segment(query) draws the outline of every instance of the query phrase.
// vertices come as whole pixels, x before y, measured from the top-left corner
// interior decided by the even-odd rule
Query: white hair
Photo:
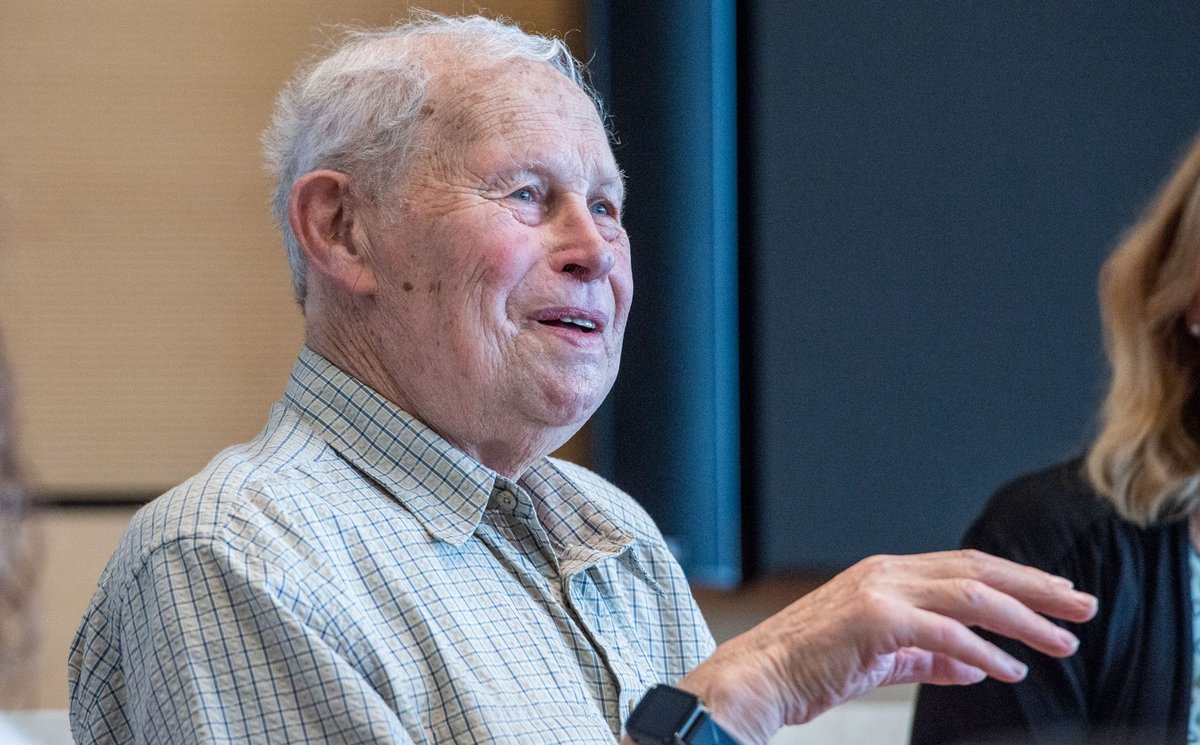
[[[306,294],[307,262],[288,221],[289,196],[296,181],[305,173],[326,168],[348,174],[358,195],[372,201],[381,198],[405,171],[421,118],[430,76],[419,53],[424,42],[434,39],[454,56],[498,61],[521,58],[548,63],[587,93],[603,118],[601,101],[585,80],[585,70],[560,39],[528,34],[510,22],[477,16],[451,17],[424,13],[386,30],[347,30],[333,52],[312,65],[300,70],[278,95],[272,122],[262,135],[267,169],[277,179],[271,207],[281,232],[297,301],[303,305]]]

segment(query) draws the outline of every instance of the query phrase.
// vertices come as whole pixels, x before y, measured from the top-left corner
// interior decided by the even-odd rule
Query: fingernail
[[[1024,664],[1014,660],[1009,666],[1010,667],[1010,671],[1017,681],[1025,680],[1028,670],[1027,666]]]
[[[1062,643],[1068,646],[1069,650],[1069,654],[1073,654],[1078,650],[1080,643],[1078,638],[1066,630],[1060,630],[1058,635]]]

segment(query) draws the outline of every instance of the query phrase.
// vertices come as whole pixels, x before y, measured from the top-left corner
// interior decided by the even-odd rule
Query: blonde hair
[[[1106,347],[1112,372],[1110,387],[1102,411],[1101,430],[1086,459],[1086,473],[1095,488],[1110,500],[1123,516],[1141,525],[1166,522],[1186,515],[1196,507],[1200,492],[1200,341],[1190,335],[1186,313],[1200,289],[1200,141],[1199,137],[1138,224],[1133,227],[1103,267],[1100,277],[1100,302]]]

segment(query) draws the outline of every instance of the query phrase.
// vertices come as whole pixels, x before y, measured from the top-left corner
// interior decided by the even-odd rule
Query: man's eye
[[[615,211],[609,203],[605,202],[596,202],[591,205],[591,213],[599,215],[612,215]]]
[[[535,195],[532,189],[524,187],[513,192],[510,196],[520,201],[529,202],[533,202],[535,199]]]

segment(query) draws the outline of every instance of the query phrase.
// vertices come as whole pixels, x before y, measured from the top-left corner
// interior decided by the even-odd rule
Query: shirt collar
[[[495,488],[508,480],[454,447],[437,433],[364,384],[306,346],[295,363],[285,394],[285,401],[300,412],[335,451],[409,510],[433,538],[459,546],[475,532]],[[539,517],[568,562],[584,566],[626,551],[635,535],[591,501],[550,458],[536,461],[519,482],[542,506]]]
[[[625,552],[634,539],[633,533],[614,519],[610,514],[587,497],[575,482],[548,457],[533,464],[519,482],[540,505],[538,517],[559,555],[560,566],[565,575]]]
[[[294,365],[285,394],[285,401],[300,412],[335,451],[405,506],[433,538],[459,546],[473,534],[488,502],[497,474],[463,453],[419,421],[306,346]]]

